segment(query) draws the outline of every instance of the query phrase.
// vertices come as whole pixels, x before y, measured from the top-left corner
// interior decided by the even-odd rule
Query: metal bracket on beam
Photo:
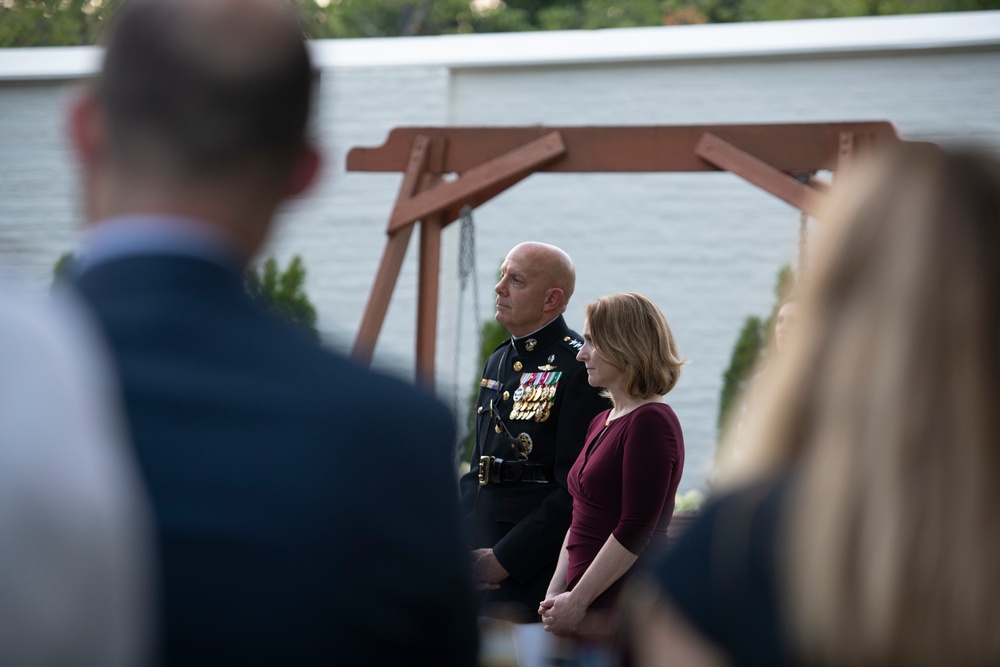
[[[797,208],[815,216],[820,208],[823,196],[820,192],[736,147],[711,133],[703,133],[694,151],[700,158],[722,170],[728,171],[761,188]]]
[[[841,131],[839,137],[837,161],[837,169],[838,173],[848,170],[855,154],[857,138],[854,132],[850,131]]]

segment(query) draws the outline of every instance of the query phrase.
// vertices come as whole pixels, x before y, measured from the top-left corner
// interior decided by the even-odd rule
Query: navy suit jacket
[[[454,425],[442,403],[402,382],[377,375],[319,347],[304,334],[258,309],[245,295],[241,273],[204,260],[167,255],[145,255],[111,260],[85,271],[75,283],[103,326],[121,377],[131,433],[156,515],[161,569],[162,662],[169,665],[402,664],[474,665],[477,630],[467,555],[460,533],[453,453]]]

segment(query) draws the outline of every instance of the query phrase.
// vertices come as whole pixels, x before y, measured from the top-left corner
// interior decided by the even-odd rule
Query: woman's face
[[[587,369],[589,385],[596,387],[616,388],[621,380],[622,370],[605,360],[594,346],[589,329],[589,322],[585,322],[583,330],[584,343],[575,358],[584,363]]]
[[[777,314],[775,320],[775,327],[774,332],[776,349],[780,351],[783,347],[789,328],[794,320],[796,313],[796,303],[791,301],[782,305]]]

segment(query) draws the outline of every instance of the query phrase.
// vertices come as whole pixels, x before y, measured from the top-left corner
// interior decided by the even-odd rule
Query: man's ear
[[[289,177],[284,195],[287,198],[295,197],[304,193],[316,180],[322,166],[322,158],[318,149],[313,144],[306,144],[299,152]]]
[[[560,288],[557,287],[548,289],[545,294],[545,298],[543,306],[543,310],[546,312],[559,309],[563,303],[564,291]]]
[[[106,139],[106,128],[103,111],[91,88],[86,88],[79,91],[70,104],[68,122],[71,145],[79,160],[85,165],[92,165],[97,162],[104,150]]]

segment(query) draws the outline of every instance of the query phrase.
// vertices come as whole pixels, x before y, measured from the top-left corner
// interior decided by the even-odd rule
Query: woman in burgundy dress
[[[676,414],[661,398],[675,386],[683,364],[668,323],[656,305],[639,294],[625,293],[601,297],[586,306],[586,322],[583,330],[584,344],[577,356],[587,367],[589,384],[605,388],[615,407],[598,415],[591,423],[583,450],[569,473],[568,486],[573,498],[573,516],[547,593],[538,610],[546,630],[558,635],[575,635],[588,611],[612,608],[624,576],[656,533],[665,536],[673,510],[676,492],[684,464],[683,434]]]

